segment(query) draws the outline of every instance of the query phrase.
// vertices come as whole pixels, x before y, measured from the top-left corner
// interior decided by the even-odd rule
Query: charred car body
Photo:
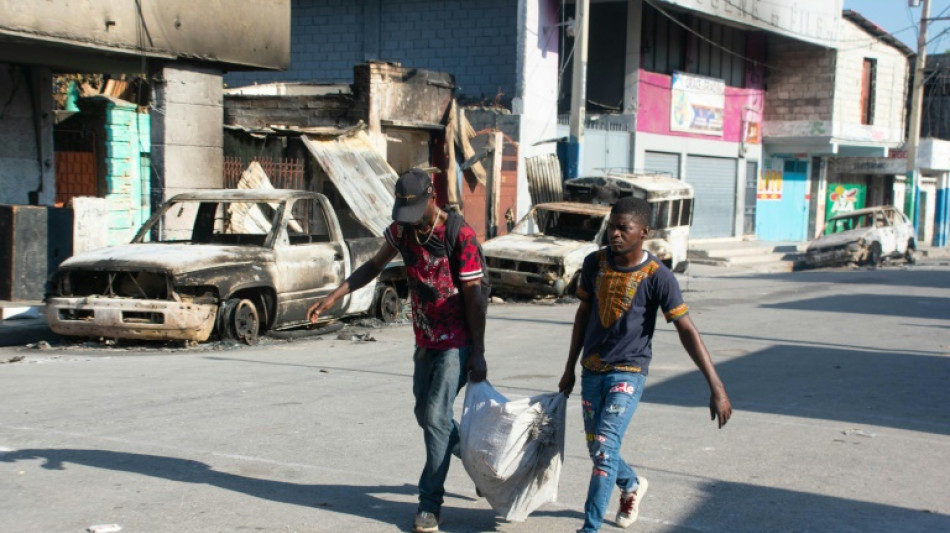
[[[304,191],[255,189],[251,190],[210,190],[176,195],[151,217],[128,245],[105,248],[76,255],[64,261],[52,279],[45,312],[52,331],[65,336],[204,341],[213,333],[252,344],[267,329],[284,329],[308,324],[307,310],[314,300],[332,291],[356,266],[373,256],[381,244],[380,237],[345,239],[329,201],[322,194]],[[400,263],[391,263],[377,281],[348,296],[327,315],[328,319],[374,311],[383,319],[393,319],[399,308],[399,292],[405,292],[405,272]]]
[[[805,255],[805,264],[811,267],[832,266],[853,263],[879,266],[885,258],[903,258],[910,263],[916,262],[916,246],[914,227],[902,212],[891,206],[878,206],[840,214],[828,219],[822,235],[808,245]]]
[[[509,234],[489,240],[483,246],[493,290],[503,294],[538,295],[554,295],[573,294],[585,257],[605,244],[606,227],[612,203],[626,195],[645,199],[651,206],[651,232],[643,245],[674,271],[683,272],[688,268],[687,258],[689,227],[692,221],[693,191],[691,186],[669,176],[649,174],[609,174],[605,176],[575,178],[564,183],[564,196],[568,201],[536,204]]]

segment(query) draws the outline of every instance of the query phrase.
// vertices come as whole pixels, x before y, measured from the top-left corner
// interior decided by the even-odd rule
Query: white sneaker
[[[638,477],[638,487],[635,491],[629,492],[625,491],[621,493],[620,502],[620,507],[615,519],[616,525],[621,528],[626,528],[633,524],[637,519],[639,512],[639,506],[648,489],[648,481],[642,477]]]

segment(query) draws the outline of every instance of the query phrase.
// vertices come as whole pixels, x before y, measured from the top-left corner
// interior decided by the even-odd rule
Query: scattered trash
[[[121,531],[122,527],[117,524],[103,524],[101,525],[95,525],[87,527],[87,532],[92,533],[115,533]]]
[[[36,345],[36,349],[42,350],[46,350],[51,348],[51,346],[47,341],[43,340],[40,340]]]
[[[494,296],[490,297],[490,303],[493,304],[504,304],[507,302],[502,298],[497,296]]]
[[[863,429],[851,428],[841,432],[845,435],[854,435],[869,438],[874,438],[876,435]]]
[[[12,357],[5,361],[0,361],[0,364],[7,363],[14,363],[19,362],[25,359],[25,356],[21,355],[17,355]]]
[[[366,332],[360,333],[356,333],[344,331],[337,336],[337,340],[343,340],[359,342],[375,342],[376,340],[371,334]]]
[[[322,370],[321,368],[320,373],[329,373],[329,370],[323,369]]]

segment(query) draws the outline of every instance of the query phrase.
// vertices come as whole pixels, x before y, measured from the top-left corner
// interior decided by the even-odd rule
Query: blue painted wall
[[[399,62],[404,66],[448,72],[454,76],[461,96],[466,99],[491,101],[500,90],[507,100],[514,96],[516,76],[518,2],[510,0],[382,0],[291,0],[291,67],[285,72],[237,72],[224,75],[229,88],[257,83],[304,81],[326,83],[352,83],[354,64],[371,59]]]
[[[761,241],[808,241],[807,230],[808,224],[807,177],[808,161],[778,160],[773,159],[770,163],[779,165],[782,172],[781,199],[758,199],[756,205],[756,235]]]

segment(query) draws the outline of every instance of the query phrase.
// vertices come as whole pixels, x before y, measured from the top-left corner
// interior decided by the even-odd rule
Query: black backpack
[[[455,211],[448,211],[447,215],[445,239],[444,245],[446,256],[449,261],[453,277],[457,285],[461,285],[458,276],[459,266],[454,255],[454,251],[458,244],[460,229],[465,222],[463,216]],[[476,240],[476,244],[482,271],[481,284],[482,304],[483,312],[487,313],[487,309],[490,299],[491,287],[487,265],[482,248]]]

